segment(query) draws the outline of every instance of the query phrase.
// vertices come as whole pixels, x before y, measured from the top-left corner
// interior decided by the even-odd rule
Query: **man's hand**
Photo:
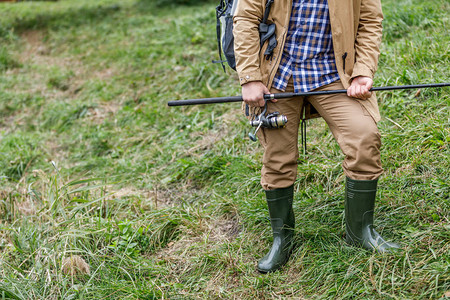
[[[373,85],[373,81],[370,77],[359,76],[354,78],[353,79],[350,86],[347,90],[347,94],[348,96],[365,100],[369,98],[372,94],[369,90],[371,89]]]
[[[265,104],[264,98],[264,94],[270,94],[270,91],[268,89],[262,82],[258,81],[253,81],[255,82],[249,82],[243,85],[242,86],[242,95],[243,99],[249,106],[254,107],[263,107]],[[271,101],[276,102],[276,99]]]

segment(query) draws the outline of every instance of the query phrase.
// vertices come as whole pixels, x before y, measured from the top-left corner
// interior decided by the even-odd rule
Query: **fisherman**
[[[380,0],[274,0],[269,14],[268,23],[275,24],[276,47],[270,55],[264,55],[268,43],[261,48],[259,26],[266,8],[264,0],[239,0],[234,17],[234,30],[236,63],[244,101],[243,106],[248,115],[257,115],[264,105],[263,95],[284,92],[300,92],[347,89],[347,94],[336,94],[291,98],[278,101],[274,100],[268,104],[268,113],[278,111],[289,119],[286,127],[281,129],[261,128],[257,134],[264,151],[261,179],[261,186],[265,190],[273,234],[273,244],[270,250],[257,264],[257,269],[263,273],[275,271],[287,262],[291,250],[295,220],[292,208],[295,181],[297,174],[298,146],[298,132],[300,121],[320,115],[325,120],[345,156],[342,166],[346,177],[345,207],[346,239],[349,244],[381,252],[389,251],[400,246],[385,241],[373,228],[373,215],[378,179],[383,171],[380,158],[381,139],[377,126],[380,116],[375,94],[370,92],[378,61],[382,32],[382,13]]]

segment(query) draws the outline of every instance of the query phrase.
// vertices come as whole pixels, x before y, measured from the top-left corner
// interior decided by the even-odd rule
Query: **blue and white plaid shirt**
[[[335,81],[339,79],[334,56],[328,6],[327,0],[294,0],[293,3],[289,27],[281,60],[278,70],[273,82],[272,87],[285,92],[286,87],[291,76],[293,76],[293,80],[295,92],[307,92]]]

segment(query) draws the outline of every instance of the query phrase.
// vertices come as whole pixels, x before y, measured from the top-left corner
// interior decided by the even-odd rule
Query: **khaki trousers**
[[[345,175],[354,180],[375,180],[382,174],[383,170],[381,166],[380,155],[381,139],[376,123],[367,111],[359,102],[345,94],[334,94],[330,95],[308,96],[308,100],[325,120],[339,145],[345,157],[342,165]],[[285,128],[277,129],[260,129],[257,135],[264,149],[263,164],[261,175],[261,184],[264,190],[269,190],[291,186],[295,182],[297,175],[297,167],[299,154],[298,143],[298,131],[301,118],[301,113],[304,97],[295,97],[297,98],[281,99],[277,102],[268,104],[268,112],[278,111],[287,116],[288,122]],[[324,90],[345,89],[339,80],[316,90]],[[288,85],[286,92],[293,92],[292,79]],[[272,88],[270,93],[279,93],[280,91]]]

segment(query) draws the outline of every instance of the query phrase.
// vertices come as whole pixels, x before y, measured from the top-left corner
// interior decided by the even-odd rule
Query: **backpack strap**
[[[219,63],[221,64],[224,71],[225,72],[226,72],[224,62],[226,62],[226,60],[224,60],[222,56],[221,35],[221,28],[220,17],[222,17],[226,11],[227,5],[228,4],[224,1],[226,0],[221,0],[219,4],[216,8],[216,33],[220,60],[218,61],[214,60],[211,62],[215,63]]]
[[[277,45],[276,34],[275,36],[276,25],[272,23],[273,24],[268,24],[267,22],[270,12],[274,0],[267,0],[264,14],[262,22],[259,25],[260,41],[260,45],[261,49],[265,42],[268,41],[268,46],[264,54],[266,59],[270,59],[273,55],[273,51]]]
[[[272,5],[274,1],[275,0],[267,0],[266,4],[265,11],[263,18],[262,23],[267,23],[267,21],[270,11]]]

